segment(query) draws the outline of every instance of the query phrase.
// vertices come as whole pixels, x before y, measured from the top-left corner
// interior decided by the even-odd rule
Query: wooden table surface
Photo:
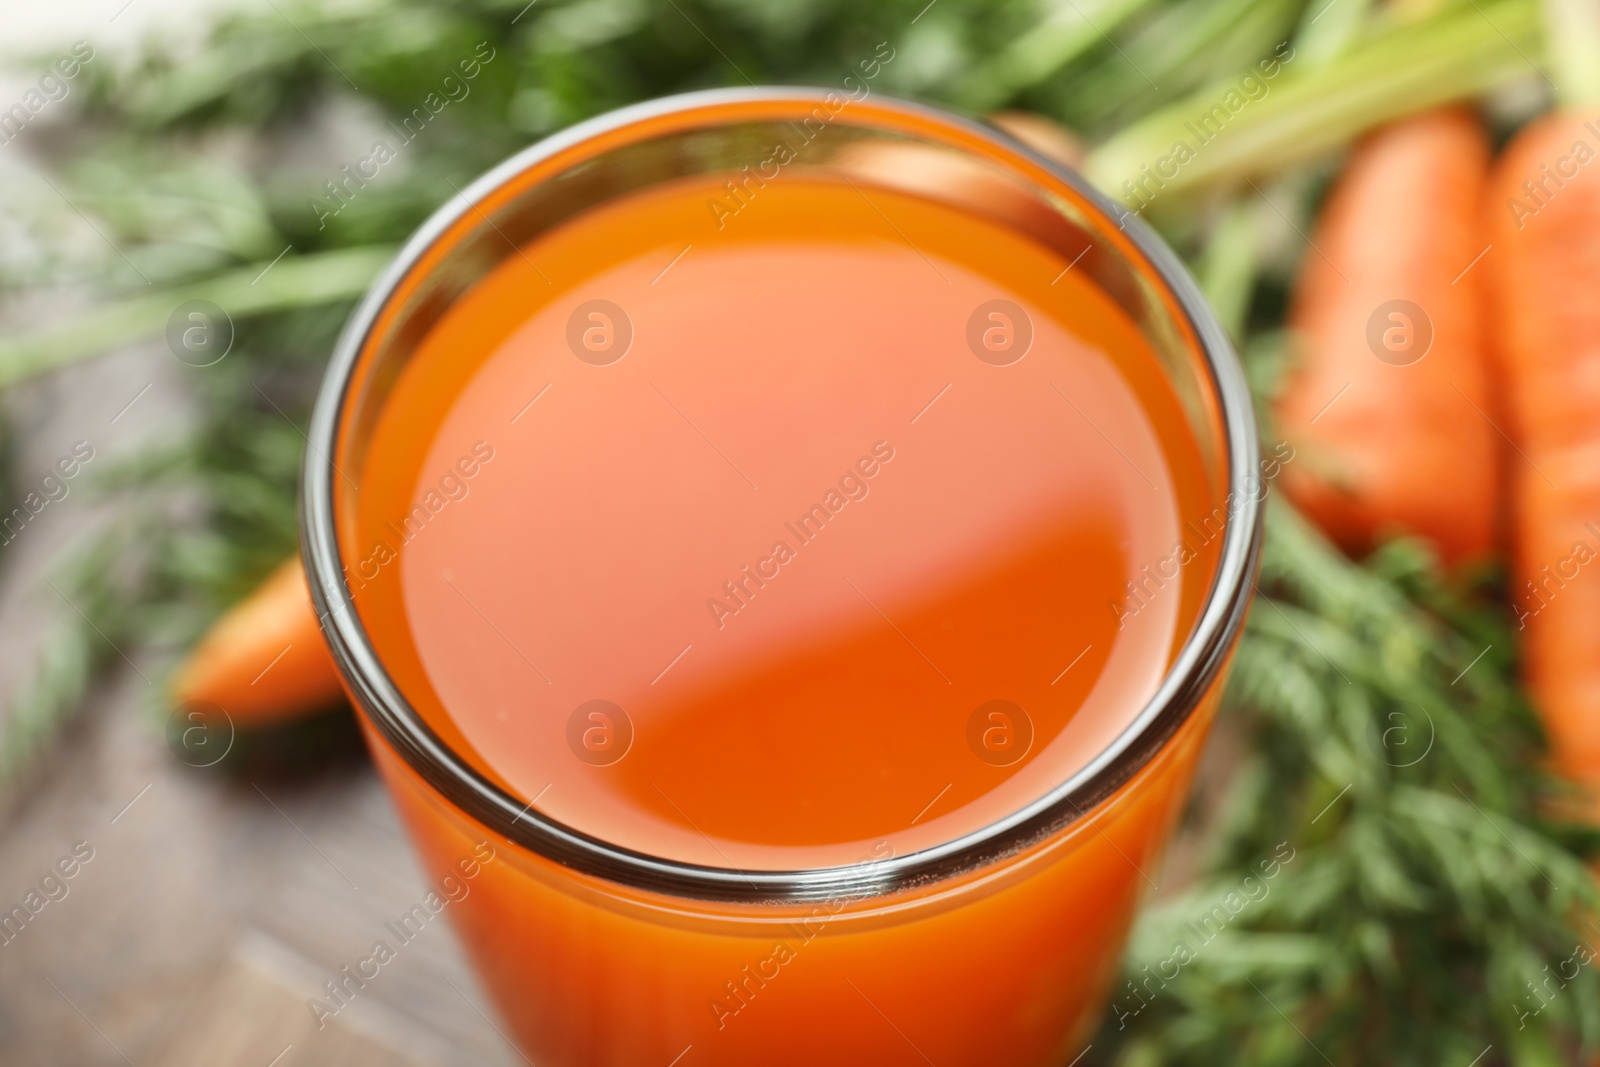
[[[139,679],[130,675],[98,698],[14,802],[0,843],[0,899],[7,910],[80,840],[94,855],[0,952],[0,1064],[135,1065],[139,1067],[293,1067],[297,1065],[462,1064],[513,1065],[524,1061],[505,1041],[445,922],[430,925],[338,1015],[320,1028],[307,1003],[340,968],[368,954],[387,923],[427,894],[395,815],[352,730],[342,731],[338,757],[306,775],[250,771],[225,775],[188,767],[169,753],[157,724],[125,712]]]

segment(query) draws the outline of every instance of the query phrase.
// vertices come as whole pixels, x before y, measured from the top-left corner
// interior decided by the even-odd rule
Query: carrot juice
[[[1150,889],[1215,704],[1214,676],[1117,774],[1100,774],[1108,752],[1145,728],[1209,608],[1238,514],[1220,499],[1215,443],[1196,427],[1209,409],[1175,381],[1172,359],[1103,266],[1112,244],[1063,248],[1040,213],[1053,209],[958,163],[940,180],[904,142],[841,142],[824,153],[774,122],[779,138],[748,167],[688,167],[572,204],[538,228],[497,223],[494,203],[455,216],[471,266],[382,328],[405,339],[405,359],[357,368],[343,417],[363,429],[336,441],[328,464],[345,606],[324,604],[372,657],[341,656],[379,761],[431,871],[472,870],[469,893],[450,909],[468,950],[523,1052],[544,1064],[1052,1064],[1081,1052],[1139,897]],[[361,673],[380,680],[421,741],[396,743]],[[429,753],[442,753],[498,811],[459,800]],[[911,118],[859,107],[868,129]],[[356,414],[349,398],[364,388],[383,397]]]

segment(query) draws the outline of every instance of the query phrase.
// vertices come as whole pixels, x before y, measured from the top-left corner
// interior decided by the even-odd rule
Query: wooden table
[[[503,1039],[485,998],[463,961],[446,923],[432,924],[321,1029],[306,1002],[342,967],[368,954],[388,922],[420,901],[427,891],[392,809],[351,728],[343,732],[332,759],[307,775],[288,776],[261,768],[229,775],[187,767],[168,751],[158,724],[127,713],[140,681],[131,672],[100,696],[15,798],[0,845],[0,899],[7,910],[80,840],[94,855],[0,951],[0,1064],[135,1065],[139,1067],[294,1067],[298,1065],[511,1065],[525,1062]]]

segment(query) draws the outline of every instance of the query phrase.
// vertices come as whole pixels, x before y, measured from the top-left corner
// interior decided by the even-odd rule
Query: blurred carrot
[[[1486,202],[1493,248],[1485,261],[1495,303],[1493,343],[1507,387],[1513,431],[1521,455],[1513,457],[1509,473],[1514,508],[1512,600],[1524,634],[1524,670],[1531,694],[1548,730],[1557,767],[1570,776],[1600,786],[1600,574],[1587,574],[1600,554],[1600,306],[1594,294],[1600,283],[1600,31],[1593,14],[1551,6],[1552,48],[1566,107],[1525,127],[1508,146],[1493,173]]]
[[[219,705],[241,729],[269,725],[302,718],[334,706],[342,697],[339,674],[322,635],[299,556],[284,562],[259,588],[215,623],[174,677],[173,696],[177,703],[200,701]]]
[[[1295,446],[1300,460],[1284,470],[1285,488],[1310,517],[1345,549],[1362,553],[1386,532],[1407,531],[1430,539],[1448,563],[1486,554],[1495,545],[1500,438],[1492,422],[1491,386],[1480,304],[1482,273],[1465,270],[1483,248],[1481,200],[1489,162],[1489,144],[1478,120],[1465,110],[1449,108],[1387,126],[1357,147],[1325,206],[1296,285],[1290,324],[1302,361],[1276,404],[1278,431]]]
[[[1006,111],[989,115],[989,122],[1046,157],[1073,168],[1081,168],[1086,155],[1084,144],[1076,134],[1053,120],[1033,112],[1019,111]]]

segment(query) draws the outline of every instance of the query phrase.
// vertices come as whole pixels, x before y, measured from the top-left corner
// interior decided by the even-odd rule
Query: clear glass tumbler
[[[1249,395],[1229,344],[1184,268],[1151,232],[1071,173],[987,126],[920,105],[817,89],[755,89],[691,94],[629,107],[566,130],[506,161],[438,212],[408,244],[356,311],[335,353],[313,418],[303,484],[303,552],[319,612],[378,765],[430,874],[468,889],[447,910],[522,1053],[542,1067],[824,1064],[1042,1067],[1072,1061],[1090,1037],[1115,974],[1126,933],[1181,809],[1249,600],[1261,529],[1257,442]],[[786,871],[694,864],[609,843],[553,819],[480,768],[414,710],[371,641],[351,588],[353,487],[388,460],[370,439],[393,384],[429,329],[476,282],[528,242],[577,214],[639,190],[691,176],[738,174],[754,150],[825,127],[828,134],[807,165],[853,160],[852,181],[900,190],[1005,219],[1069,260],[1127,314],[1159,357],[1204,465],[1207,547],[1186,574],[1198,604],[1153,698],[1128,714],[1127,726],[1066,780],[985,827],[955,838],[875,851],[855,863]]]

